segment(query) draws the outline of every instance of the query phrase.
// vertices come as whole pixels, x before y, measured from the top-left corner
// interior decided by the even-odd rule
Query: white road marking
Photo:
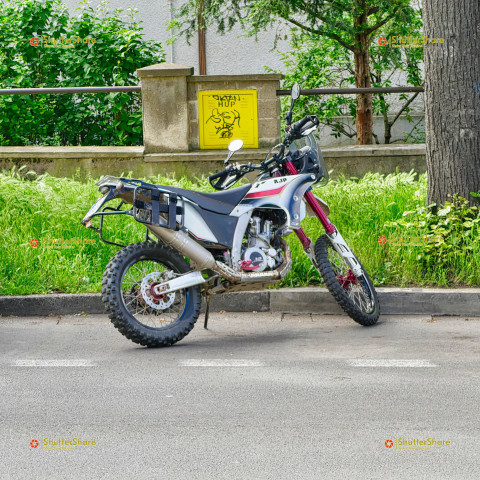
[[[24,367],[90,367],[95,365],[91,360],[81,359],[64,359],[62,360],[58,359],[52,360],[18,360],[13,363],[13,366]]]
[[[413,367],[415,368],[436,367],[439,366],[427,360],[415,359],[411,360],[399,359],[355,359],[348,362],[350,366],[357,367],[391,367],[398,368]]]
[[[265,365],[263,362],[256,360],[226,359],[189,359],[187,360],[181,360],[180,363],[181,366],[194,367],[257,367]]]

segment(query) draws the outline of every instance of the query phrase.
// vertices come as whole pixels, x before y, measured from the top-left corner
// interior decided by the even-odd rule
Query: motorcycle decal
[[[262,198],[280,195],[286,186],[286,185],[283,186],[275,189],[269,190],[265,190],[263,191],[250,193],[245,196],[244,199]]]

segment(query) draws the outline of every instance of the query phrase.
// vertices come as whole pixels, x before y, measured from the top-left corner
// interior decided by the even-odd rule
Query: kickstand
[[[208,329],[209,310],[210,308],[210,300],[211,296],[207,294],[206,299],[206,307],[204,323],[204,329]]]

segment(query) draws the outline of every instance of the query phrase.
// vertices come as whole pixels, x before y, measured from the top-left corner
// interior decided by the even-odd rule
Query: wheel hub
[[[338,275],[337,278],[340,284],[344,289],[344,290],[348,291],[349,288],[351,284],[356,285],[358,284],[358,279],[354,276],[353,272],[349,269],[347,272],[346,276]]]
[[[175,292],[163,295],[157,295],[154,290],[157,285],[168,280],[168,275],[165,275],[166,272],[154,272],[145,276],[141,284],[141,288],[140,288],[143,301],[152,308],[156,310],[165,310],[173,304],[175,299]]]

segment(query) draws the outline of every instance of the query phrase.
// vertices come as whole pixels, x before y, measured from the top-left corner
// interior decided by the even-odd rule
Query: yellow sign
[[[258,129],[257,90],[227,90],[225,91],[200,91],[198,95],[200,144],[200,149],[225,149],[232,139],[243,139],[245,148],[258,148]]]

